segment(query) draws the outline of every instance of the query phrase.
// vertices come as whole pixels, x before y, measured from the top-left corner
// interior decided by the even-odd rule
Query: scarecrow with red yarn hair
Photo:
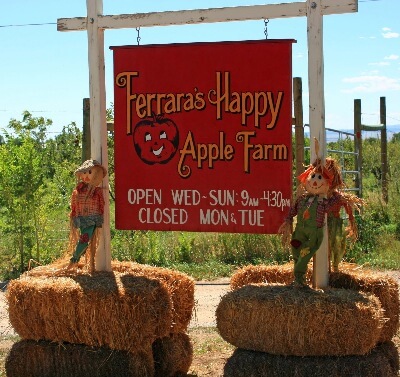
[[[346,230],[347,236],[353,239],[357,239],[357,230],[353,212],[360,209],[364,201],[354,195],[345,193],[341,191],[344,186],[341,176],[340,167],[334,159],[328,157],[323,164],[318,157],[315,162],[308,167],[305,172],[298,176],[300,183],[296,199],[279,231],[283,236],[283,241],[286,245],[290,244],[294,263],[294,285],[300,287],[306,286],[305,277],[308,263],[320,247],[323,239],[324,234],[325,214],[335,226],[331,226],[331,232],[329,232],[331,251],[338,254],[342,248],[342,243],[337,241],[337,234],[341,229],[341,222],[340,211],[343,207],[349,217],[349,226]],[[293,219],[297,216],[296,226],[293,233]]]

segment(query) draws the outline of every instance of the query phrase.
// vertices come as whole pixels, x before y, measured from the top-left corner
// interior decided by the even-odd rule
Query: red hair
[[[331,187],[333,182],[334,176],[330,170],[321,164],[320,160],[318,159],[315,163],[309,166],[303,173],[298,176],[299,181],[304,185],[308,177],[313,173],[317,173],[321,174],[328,183],[330,188]]]

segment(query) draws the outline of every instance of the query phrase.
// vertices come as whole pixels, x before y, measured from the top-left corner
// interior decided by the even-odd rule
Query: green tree
[[[11,120],[8,127],[11,132],[5,131],[5,143],[0,145],[0,200],[2,219],[2,232],[9,241],[11,246],[8,251],[14,258],[18,256],[19,270],[23,271],[34,252],[35,258],[40,259],[40,245],[43,234],[46,214],[43,207],[43,196],[45,179],[48,172],[48,166],[45,161],[46,135],[47,128],[52,122],[43,118],[33,118],[29,112],[24,112],[22,121]]]

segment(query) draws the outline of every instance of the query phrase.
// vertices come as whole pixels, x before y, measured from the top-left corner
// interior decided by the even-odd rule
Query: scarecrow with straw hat
[[[279,230],[283,237],[283,242],[286,247],[290,245],[294,262],[294,287],[304,287],[308,263],[321,245],[324,233],[325,215],[328,215],[329,222],[328,233],[330,250],[334,257],[334,268],[336,268],[344,252],[342,225],[343,221],[340,215],[341,208],[343,207],[349,219],[349,225],[346,229],[345,238],[349,237],[354,241],[357,237],[357,228],[353,214],[354,210],[360,211],[363,200],[354,195],[343,192],[344,183],[341,177],[341,170],[335,159],[327,157],[324,162],[318,157],[303,173],[298,176],[300,182],[294,204],[291,208],[287,217]],[[293,233],[293,220],[297,215],[297,220],[295,229]],[[316,150],[318,155],[318,144],[316,140]]]
[[[104,200],[102,188],[98,186],[106,175],[107,171],[98,161],[91,159],[84,162],[75,172],[78,182],[71,196],[71,207],[70,218],[71,224],[70,245],[71,249],[74,248],[73,255],[71,259],[68,268],[74,267],[85,253],[90,242],[96,242],[96,229],[101,228],[103,223],[104,205]]]

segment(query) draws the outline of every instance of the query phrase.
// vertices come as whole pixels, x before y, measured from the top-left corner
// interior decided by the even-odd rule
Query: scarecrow
[[[344,253],[344,246],[346,237],[356,240],[357,236],[357,229],[353,212],[360,209],[363,201],[354,195],[345,193],[341,191],[344,186],[341,176],[340,167],[334,159],[328,157],[323,164],[320,157],[304,171],[305,172],[298,176],[300,183],[294,204],[290,209],[288,216],[278,231],[283,235],[283,245],[290,245],[294,262],[294,287],[306,287],[305,278],[308,263],[320,247],[323,239],[323,229],[325,222],[325,215],[328,215],[330,226],[329,235],[331,252],[335,255],[334,260],[335,269]],[[345,210],[349,219],[349,225],[343,233],[343,221],[340,215],[341,207]],[[297,216],[296,226],[293,233],[293,218]]]
[[[107,173],[106,169],[96,160],[86,160],[75,172],[78,182],[73,192],[71,198],[71,208],[70,217],[71,225],[70,246],[74,251],[68,269],[76,266],[82,255],[84,255],[90,242],[96,242],[96,230],[102,227],[103,222],[104,202],[102,188],[98,186],[106,175]],[[91,259],[93,267],[94,270],[94,254]]]

